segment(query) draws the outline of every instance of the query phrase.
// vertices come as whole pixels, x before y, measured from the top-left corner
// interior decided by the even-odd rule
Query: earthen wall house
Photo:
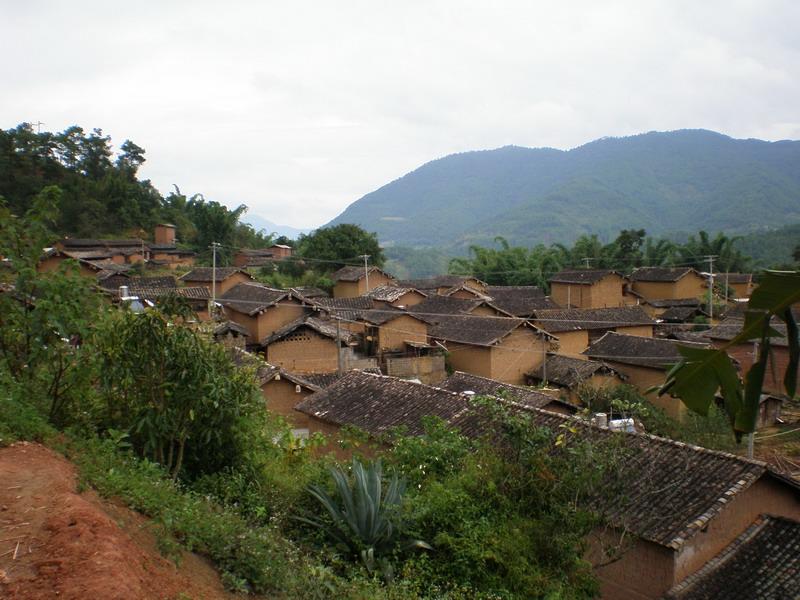
[[[656,267],[647,267],[635,270],[631,276],[631,282],[632,290],[647,300],[701,298],[708,293],[707,280],[692,268],[680,268],[672,269]]]
[[[265,352],[267,362],[290,372],[307,373],[332,373],[338,369],[338,351],[339,345],[336,340],[321,334],[308,327],[301,327],[279,340],[268,343]]]
[[[428,340],[428,327],[426,323],[409,315],[401,315],[377,326],[378,340],[378,351],[382,353],[387,352],[401,352],[405,350],[407,346],[405,342],[412,342],[420,344],[426,344]]]
[[[388,285],[394,281],[392,277],[381,270],[370,266],[368,278],[363,267],[346,267],[334,273],[334,277],[333,298],[346,298],[362,296],[371,290],[380,286]]]
[[[245,272],[241,271],[237,268],[227,267],[217,268],[216,281],[215,290],[213,290],[212,268],[203,267],[194,269],[180,277],[186,286],[193,287],[206,287],[210,292],[215,291],[217,298],[219,298],[228,292],[232,288],[238,284],[252,282],[253,278]]]
[[[620,559],[594,571],[601,583],[602,598],[618,600],[654,600],[662,598],[666,592],[705,565],[746,529],[761,514],[765,513],[800,519],[800,504],[797,493],[769,477],[763,477],[744,490],[734,495],[722,511],[677,550],[640,538],[623,545]],[[598,530],[591,538],[588,560],[599,563],[598,548],[601,544],[608,546],[619,542],[620,532]]]
[[[154,233],[154,241],[156,245],[174,245],[176,240],[176,226],[169,224],[159,224],[155,226]]]
[[[295,299],[287,299],[278,305],[266,308],[261,313],[251,316],[226,308],[226,313],[229,319],[247,328],[251,343],[258,343],[282,327],[294,321],[307,313],[307,309],[302,303]]]
[[[626,306],[623,296],[624,287],[626,282],[624,277],[615,271],[567,271],[557,274],[550,279],[552,301],[565,308],[606,308]]]
[[[532,329],[524,326],[518,328],[492,345],[487,346],[453,342],[445,342],[448,349],[448,360],[453,369],[516,385],[525,385],[525,373],[538,368],[550,346],[550,341],[543,338]]]

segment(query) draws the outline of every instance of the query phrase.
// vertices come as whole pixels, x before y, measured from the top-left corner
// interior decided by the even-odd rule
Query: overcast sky
[[[281,224],[310,228],[327,222],[357,198],[433,159],[455,152],[512,145],[570,148],[600,137],[683,128],[708,128],[733,136],[774,140],[800,138],[800,1],[755,1],[620,1],[377,1],[145,2],[0,0],[0,128],[42,120],[45,129],[58,132],[73,124],[111,134],[116,148],[127,138],[146,148],[148,161],[142,171],[164,194],[176,183],[185,194],[197,193],[230,206],[246,203],[252,213]]]

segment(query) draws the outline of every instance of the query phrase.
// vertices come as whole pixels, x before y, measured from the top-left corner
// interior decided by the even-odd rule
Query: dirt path
[[[42,600],[56,598],[75,600],[129,600],[154,599],[175,600],[232,599],[238,597],[224,591],[215,570],[200,557],[185,552],[179,568],[158,554],[154,538],[147,526],[147,520],[126,508],[105,503],[92,493],[77,494],[75,467],[62,457],[40,445],[21,443],[0,450],[0,597],[16,600]]]

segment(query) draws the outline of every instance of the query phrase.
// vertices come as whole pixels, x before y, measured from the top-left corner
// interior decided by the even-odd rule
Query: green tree
[[[246,448],[259,434],[251,428],[258,422],[258,411],[263,405],[251,372],[234,366],[223,348],[204,339],[196,331],[172,321],[161,311],[153,309],[137,315],[126,311],[113,312],[101,325],[95,337],[96,351],[100,358],[99,379],[103,402],[101,427],[129,431],[136,451],[165,467],[176,478],[185,466],[191,476],[218,471],[224,467],[238,464]]]
[[[90,361],[83,343],[97,314],[98,300],[85,277],[79,275],[74,261],[65,261],[58,270],[40,274],[37,269],[43,250],[53,236],[49,228],[57,218],[57,205],[61,192],[57,187],[47,187],[34,199],[33,206],[21,217],[15,217],[0,198],[0,252],[7,260],[0,279],[4,287],[0,292],[0,363],[16,382],[25,388],[30,397],[43,400],[47,406],[40,406],[52,422],[61,426],[68,421],[77,401],[85,396],[91,374]]]
[[[383,251],[380,247],[376,234],[367,232],[357,225],[349,224],[341,224],[336,226],[319,229],[307,235],[301,235],[297,243],[298,255],[309,260],[314,268],[320,271],[334,270],[344,266],[358,261],[360,256],[366,254],[370,256],[370,265],[383,266],[385,259]],[[325,262],[313,263],[314,260]]]

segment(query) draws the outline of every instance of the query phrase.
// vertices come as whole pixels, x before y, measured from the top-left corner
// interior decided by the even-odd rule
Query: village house
[[[166,266],[173,268],[180,266],[193,266],[195,257],[194,252],[177,248],[175,244],[175,226],[168,224],[158,224],[154,230],[154,242],[150,243],[140,238],[128,239],[107,239],[103,240],[78,238],[65,238],[56,242],[55,249],[72,258],[93,261],[105,261],[118,265],[131,265],[143,262]]]
[[[470,276],[452,275],[440,275],[426,278],[396,281],[396,285],[403,287],[410,287],[424,292],[429,295],[435,294],[446,295],[450,295],[459,291],[464,292],[456,297],[470,297],[476,295],[486,296],[487,284],[475,277]],[[473,293],[469,294],[470,289]]]
[[[565,308],[600,308],[625,306],[627,304],[622,296],[627,281],[623,275],[614,270],[584,269],[582,270],[565,270],[555,274],[549,279],[550,289],[550,298],[558,305]]]
[[[231,321],[224,321],[212,330],[212,337],[215,342],[220,344],[227,348],[237,348],[243,351],[246,349],[247,339],[249,336],[247,329],[235,322]]]
[[[211,292],[215,292],[217,298],[223,295],[230,289],[239,284],[254,281],[251,275],[236,267],[217,267],[216,269],[209,267],[196,267],[179,278],[187,287],[197,287],[202,286],[207,288]]]
[[[376,367],[377,363],[358,352],[360,345],[358,336],[341,327],[334,319],[325,319],[314,316],[304,315],[280,328],[261,342],[265,349],[265,357],[268,363],[289,371],[299,373],[331,373],[341,369]]]
[[[706,600],[720,598],[731,600],[740,599],[772,598],[777,599],[795,597],[800,589],[800,521],[762,514],[737,538],[702,568],[674,587],[664,596],[665,600]]]
[[[361,315],[364,311],[372,310],[375,304],[372,299],[367,296],[359,296],[355,297],[341,298],[319,297],[311,298],[310,301],[318,311],[322,312],[332,317],[336,317],[341,322],[341,327],[353,332],[361,334],[365,334],[365,323],[359,319]]]
[[[333,273],[332,277],[334,282],[333,295],[334,298],[346,298],[362,296],[374,288],[391,284],[395,282],[394,277],[374,265],[367,268],[356,266],[346,266]]]
[[[419,303],[408,308],[409,312],[434,322],[439,315],[461,315],[469,314],[483,316],[496,316],[509,317],[513,316],[487,301],[478,297],[464,298],[432,294]]]
[[[112,273],[102,277],[98,274],[97,283],[97,288],[113,302],[119,302],[122,296],[134,297],[141,301],[145,306],[155,306],[172,297],[190,308],[198,320],[203,321],[209,320],[208,303],[211,295],[206,287],[178,287],[175,278],[171,276],[130,276],[124,273]]]
[[[689,342],[678,342],[673,340],[645,337],[609,332],[592,344],[582,353],[589,358],[606,363],[612,368],[627,377],[628,383],[636,386],[643,395],[647,389],[664,384],[667,370],[682,359],[678,349],[679,345],[707,346],[707,344],[693,344]],[[678,399],[667,396],[658,396],[654,391],[646,395],[649,401],[663,410],[672,418],[682,419],[686,411],[684,404]]]
[[[533,323],[547,332],[559,337],[559,353],[567,356],[580,357],[582,352],[592,343],[610,331],[648,337],[652,337],[654,323],[640,307],[614,307],[616,308],[566,309],[536,310],[530,319]]]
[[[527,387],[506,384],[501,382],[464,372],[456,371],[437,386],[448,391],[471,395],[499,397],[528,407],[537,408],[561,414],[576,414],[577,406],[571,403]]]
[[[415,379],[428,384],[441,382],[446,376],[445,359],[441,348],[428,342],[428,334],[429,324],[427,320],[409,312],[391,309],[374,309],[362,312],[359,317],[359,321],[365,324],[363,352],[368,356],[375,357],[382,370],[392,376]]]
[[[627,382],[627,377],[604,362],[555,354],[547,354],[546,360],[535,370],[526,374],[526,384],[536,386],[547,384],[548,390],[553,389],[558,396],[565,399],[574,405],[581,405],[580,393],[584,387],[596,391],[613,388]]]
[[[776,474],[764,463],[645,434],[613,432],[569,416],[561,415],[497,398],[515,413],[528,416],[534,425],[551,431],[553,436],[568,426],[578,438],[584,436],[601,445],[605,440],[621,443],[627,458],[615,477],[602,481],[596,495],[586,501],[587,507],[603,515],[604,523],[589,536],[587,556],[601,584],[602,597],[623,600],[658,599],[702,569],[766,513],[795,521],[800,520],[800,485]],[[355,426],[377,439],[399,428],[407,435],[424,434],[423,418],[434,415],[470,438],[485,437],[494,431],[491,417],[474,405],[470,396],[411,382],[352,371],[322,391],[309,396],[295,408],[309,417],[309,429],[335,436],[344,425]],[[780,558],[795,551],[797,540],[788,538],[770,553]],[[728,596],[709,596],[704,599]]]
[[[102,278],[108,274],[118,272],[116,268],[112,271],[104,264],[107,259],[93,261],[76,257],[69,253],[53,248],[46,248],[36,266],[37,272],[42,273],[50,272],[59,269],[64,261],[71,261],[77,266],[79,274],[85,277],[96,278]],[[125,270],[123,265],[121,270]]]
[[[157,224],[154,230],[154,243],[148,245],[149,254],[147,258],[152,263],[156,265],[163,265],[173,269],[186,266],[193,266],[195,259],[195,253],[191,251],[178,248],[176,245],[176,229],[174,225],[170,224]]]
[[[690,319],[692,314],[705,314],[702,307],[702,301],[698,298],[668,298],[664,299],[643,300],[640,305],[652,318],[673,322],[682,317]]]
[[[469,315],[441,315],[429,331],[430,338],[446,347],[449,364],[453,369],[516,385],[525,384],[525,374],[539,366],[557,338],[539,329],[524,319]]]
[[[630,276],[632,290],[648,301],[670,299],[697,299],[707,295],[707,279],[694,269],[690,267],[669,268],[663,267],[642,267],[634,270]]]
[[[413,288],[407,288],[391,285],[385,285],[374,288],[365,295],[372,300],[374,308],[386,308],[390,307],[403,308],[411,307],[423,301],[427,298],[426,294]]]
[[[721,288],[726,297],[732,295],[736,299],[748,299],[754,290],[753,278],[752,274],[736,273],[715,273],[714,276],[715,287]]]
[[[528,318],[537,310],[561,308],[546,295],[541,288],[534,286],[487,286],[486,293],[490,298],[489,303],[512,316],[523,318]]]
[[[284,326],[295,321],[310,312],[311,308],[307,303],[289,291],[274,289],[254,282],[238,283],[226,291],[217,301],[224,307],[224,312],[228,319],[237,323],[247,329],[250,345],[263,345],[266,339]]]
[[[233,258],[234,266],[241,268],[254,268],[272,265],[277,259],[274,253],[271,249],[266,248],[264,249],[241,249],[237,251]]]

